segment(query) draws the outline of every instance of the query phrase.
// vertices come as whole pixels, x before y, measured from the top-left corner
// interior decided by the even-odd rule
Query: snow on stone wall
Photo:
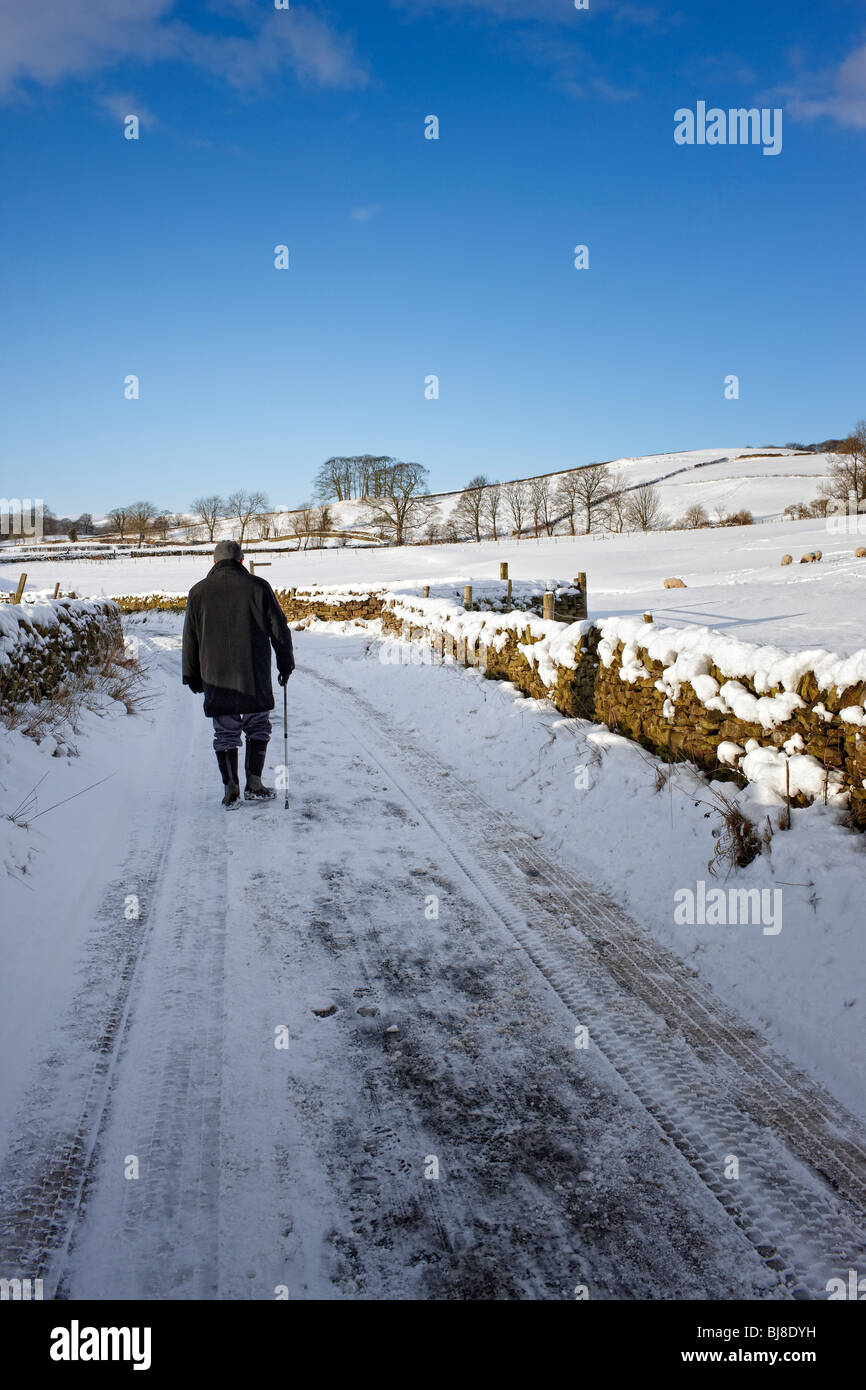
[[[0,605],[0,710],[31,701],[36,702],[52,694],[70,674],[77,673],[98,662],[123,643],[120,610],[111,599],[50,599],[44,598],[17,605]]]
[[[490,677],[509,680],[530,697],[550,699],[564,714],[592,719],[632,738],[664,758],[688,760],[712,775],[760,783],[769,800],[788,798],[797,806],[817,799],[849,805],[855,825],[866,828],[866,649],[844,658],[820,648],[794,653],[731,639],[704,627],[670,627],[629,617],[566,623],[546,621],[517,611],[505,614],[470,612],[444,600],[391,597],[383,614],[383,629],[421,640],[467,664],[482,665]]]

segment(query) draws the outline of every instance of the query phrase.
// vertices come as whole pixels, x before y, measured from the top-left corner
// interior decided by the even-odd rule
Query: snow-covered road
[[[393,714],[396,686],[380,680],[360,692],[353,677],[362,643],[309,635],[290,689],[291,801],[221,810],[216,766],[199,702],[180,686],[177,622],[136,628],[159,695],[145,757],[132,757],[123,814],[104,828],[103,854],[93,863],[93,916],[69,971],[68,1001],[38,1053],[25,1029],[14,1065],[24,1077],[3,1153],[0,1207],[0,1273],[43,1276],[47,1298],[488,1299],[826,1297],[826,1280],[865,1262],[866,1153],[862,1133],[837,1103],[777,1054],[694,975],[492,797],[446,739]],[[282,731],[276,719],[270,768],[282,758]],[[457,681],[458,673],[429,668],[423,678]],[[125,916],[133,893],[141,903],[138,919]]]

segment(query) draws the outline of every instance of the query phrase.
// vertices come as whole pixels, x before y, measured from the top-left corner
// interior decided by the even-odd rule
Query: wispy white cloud
[[[573,99],[593,98],[609,101],[628,101],[638,93],[609,72],[592,51],[591,37],[596,20],[620,30],[635,26],[647,32],[658,32],[682,23],[682,13],[642,0],[591,0],[591,9],[577,12],[570,0],[462,0],[391,0],[392,6],[409,19],[427,17],[439,12],[445,17],[471,19],[487,27],[496,46],[516,61],[527,61],[547,73],[554,87]]]
[[[634,90],[609,79],[587,45],[569,36],[538,29],[526,29],[501,38],[503,49],[516,61],[529,62],[547,74],[554,87],[572,99],[597,98],[608,101],[622,101],[631,99],[637,94]]]
[[[352,220],[360,222],[368,222],[382,211],[381,205],[366,205],[353,208],[350,215]]]
[[[825,117],[844,127],[866,129],[866,44],[862,44],[834,69],[812,76],[800,71],[795,82],[783,90],[787,109],[794,118],[813,120]]]
[[[289,70],[302,82],[329,87],[358,87],[369,79],[349,37],[338,34],[324,18],[301,6],[282,11],[253,6],[240,0],[212,8],[232,11],[234,19],[248,27],[246,34],[219,34],[198,29],[173,17],[176,0],[135,0],[134,7],[111,0],[0,0],[0,97],[8,100],[30,83],[50,87],[70,77],[87,77],[127,62],[152,63],[170,59],[203,67],[236,87],[251,87]]]
[[[114,92],[109,92],[96,96],[96,103],[120,122],[124,121],[128,115],[136,115],[144,126],[152,127],[158,125],[158,120],[149,108],[137,97],[130,93]]]
[[[439,10],[490,17],[495,19],[520,23],[554,23],[558,25],[580,24],[600,15],[607,16],[617,24],[652,29],[666,28],[672,23],[679,23],[681,13],[645,0],[631,0],[625,4],[620,0],[590,0],[590,10],[576,13],[572,0],[471,0],[390,0],[394,7],[408,14],[423,15]]]

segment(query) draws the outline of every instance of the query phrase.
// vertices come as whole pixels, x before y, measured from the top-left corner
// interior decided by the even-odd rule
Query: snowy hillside
[[[731,446],[674,453],[618,458],[607,462],[611,470],[620,472],[627,488],[653,482],[659,487],[663,509],[674,522],[692,505],[702,504],[712,519],[718,507],[725,513],[747,508],[757,520],[779,518],[787,505],[812,501],[818,492],[818,482],[827,472],[827,454],[802,454],[789,449]],[[335,527],[348,530],[364,529],[364,504],[356,502],[333,503],[332,512]],[[441,520],[447,520],[462,495],[457,492],[434,494]],[[554,484],[563,474],[552,474],[551,480]],[[278,520],[288,522],[287,512]]]

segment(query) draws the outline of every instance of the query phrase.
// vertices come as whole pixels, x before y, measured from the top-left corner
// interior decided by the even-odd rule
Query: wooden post
[[[54,588],[53,595],[55,599],[59,596],[60,588],[60,581],[57,581]]]
[[[254,576],[255,574],[255,562],[250,558],[248,566],[250,574]]]
[[[652,623],[653,619],[652,614],[648,612],[644,612],[643,619],[645,623]]]
[[[424,585],[422,591],[422,595],[425,599],[429,598],[430,594],[430,585]]]
[[[508,610],[510,611],[512,604],[512,581],[508,577],[506,587],[506,605]]]
[[[468,637],[464,637],[463,642],[463,667],[469,667],[469,641]]]
[[[15,592],[14,603],[18,605],[21,601],[23,594],[27,577],[26,572],[22,572],[19,578],[18,584]]]
[[[581,596],[582,615],[585,620],[588,616],[587,581],[585,572],[580,572],[574,581],[579,585]]]
[[[471,612],[472,606],[472,586],[467,584],[464,588],[464,609]]]
[[[508,562],[500,562],[500,580],[505,581],[509,578],[508,569],[509,569]]]
[[[554,620],[554,612],[555,596],[552,591],[546,591],[543,595],[543,606],[542,615],[545,620]]]

